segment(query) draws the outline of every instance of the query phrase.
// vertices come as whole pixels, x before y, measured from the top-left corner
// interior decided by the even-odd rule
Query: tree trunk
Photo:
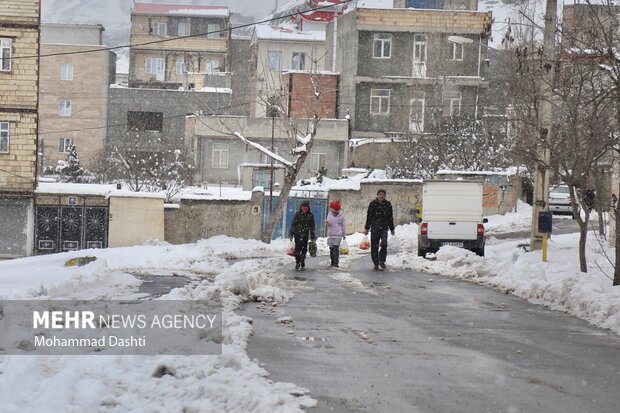
[[[619,218],[618,213],[620,202],[619,198],[614,206],[613,211],[615,219],[615,257],[614,276],[613,285],[616,286],[620,285],[620,266],[617,264],[620,263],[620,216]],[[620,178],[619,181],[619,185],[617,193],[620,197]]]
[[[271,243],[276,224],[287,201],[292,187],[295,181],[297,174],[295,171],[291,171],[287,168],[282,189],[281,189],[277,204],[273,210],[268,222],[267,228],[263,232],[261,238],[262,242],[267,243]],[[286,236],[289,234],[284,234],[282,235]]]
[[[587,231],[589,220],[589,214],[586,210],[584,222],[580,220],[582,219],[577,219],[580,227],[579,250],[580,271],[586,273],[587,273],[586,248],[587,235]]]

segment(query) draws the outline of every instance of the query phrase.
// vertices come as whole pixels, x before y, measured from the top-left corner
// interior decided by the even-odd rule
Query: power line
[[[241,29],[284,19],[290,17],[301,15],[308,12],[321,10],[349,3],[354,0],[342,0],[336,3],[309,9],[301,12],[296,12],[255,22],[232,27],[225,29],[215,30],[192,35],[171,37],[172,38],[160,39],[142,43],[108,47],[99,47],[95,49],[82,50],[82,51],[51,53],[42,55],[42,54],[12,57],[11,59],[27,59],[57,56],[91,53],[135,47],[147,46],[147,45],[163,43],[177,40],[205,36],[212,34],[229,32],[229,31]]]

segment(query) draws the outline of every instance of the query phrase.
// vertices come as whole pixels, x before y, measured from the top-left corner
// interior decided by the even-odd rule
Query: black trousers
[[[339,250],[340,246],[338,245],[333,245],[335,246],[330,246],[330,256],[331,264],[334,265],[338,265],[339,263]]]
[[[305,264],[305,259],[306,257],[309,238],[308,235],[303,235],[301,236],[295,235],[295,255],[296,263]]]
[[[381,263],[385,263],[387,255],[387,248],[388,230],[387,229],[383,230],[371,230],[371,257],[374,265],[378,265]]]

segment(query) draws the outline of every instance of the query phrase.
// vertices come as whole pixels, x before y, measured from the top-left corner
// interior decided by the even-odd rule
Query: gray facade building
[[[448,116],[465,115],[477,116],[480,100],[488,86],[486,78],[487,38],[492,13],[483,12],[413,9],[367,9],[359,8],[344,15],[328,26],[326,38],[327,52],[326,61],[335,63],[333,70],[341,73],[339,117],[352,116],[352,138],[368,138],[397,137],[410,132],[417,133],[429,132],[437,119]]]

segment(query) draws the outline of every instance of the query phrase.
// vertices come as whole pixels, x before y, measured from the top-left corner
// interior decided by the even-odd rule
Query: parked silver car
[[[557,185],[551,187],[549,192],[548,205],[548,210],[556,214],[570,214],[574,220],[576,217],[573,212],[572,205],[570,198],[570,188],[566,185]]]

